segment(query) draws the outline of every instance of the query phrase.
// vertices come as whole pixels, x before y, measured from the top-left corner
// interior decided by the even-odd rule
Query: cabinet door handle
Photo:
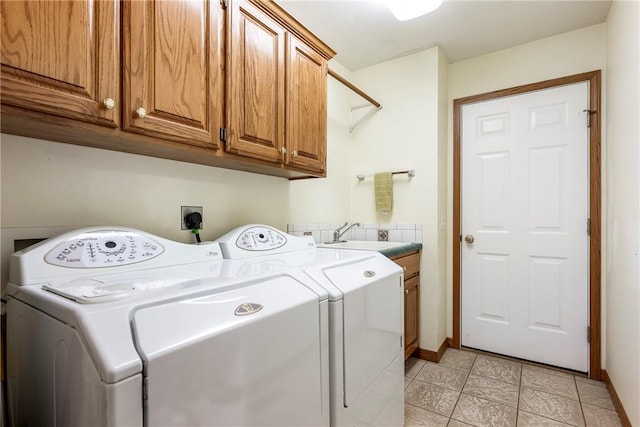
[[[292,151],[291,156],[293,157],[297,157],[298,155],[297,151]]]
[[[136,115],[140,118],[144,118],[147,114],[146,110],[144,108],[140,107],[136,109]]]
[[[405,289],[405,294],[408,295],[409,291],[410,290]]]
[[[106,109],[110,110],[114,108],[116,104],[115,103],[114,99],[108,97],[103,100],[103,105]]]
[[[281,147],[279,150],[280,153],[285,154],[287,150],[286,149],[285,147]]]

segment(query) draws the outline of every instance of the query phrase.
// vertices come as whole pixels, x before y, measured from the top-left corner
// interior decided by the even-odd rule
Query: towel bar
[[[410,178],[415,176],[415,170],[405,170],[403,171],[396,171],[392,172],[392,175],[403,174],[407,174]],[[358,180],[361,181],[365,180],[365,178],[374,176],[372,175],[368,175],[358,174],[357,177]]]

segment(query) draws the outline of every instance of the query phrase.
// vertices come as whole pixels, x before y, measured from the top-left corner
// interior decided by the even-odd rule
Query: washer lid
[[[179,299],[151,306],[136,308],[132,318],[138,350],[145,360],[150,360],[164,353],[188,348],[192,343],[225,333],[248,322],[253,322],[313,301],[318,311],[320,297],[297,279],[287,274],[279,274],[256,281],[252,284],[240,287],[236,286],[216,289],[204,295]]]
[[[139,296],[151,300],[168,297],[162,295],[179,292],[195,292],[206,286],[202,281],[212,277],[219,277],[221,273],[223,260],[202,263],[147,270],[129,273],[122,273],[85,277],[79,277],[68,281],[47,283],[41,287],[45,290],[80,303],[89,304],[104,303],[130,299]],[[209,279],[207,285],[212,284]]]
[[[250,425],[275,426],[329,425],[329,371],[327,305],[319,302],[317,295],[292,276],[281,274],[270,276],[247,285],[149,307],[140,307],[132,316],[136,346],[145,363],[145,373],[149,386],[147,390],[148,425],[201,425],[203,421],[212,426]]]

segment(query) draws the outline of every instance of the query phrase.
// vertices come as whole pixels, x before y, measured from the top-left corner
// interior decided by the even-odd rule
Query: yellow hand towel
[[[387,212],[392,210],[393,206],[393,187],[392,172],[382,172],[374,174],[374,185],[375,197],[376,211],[383,211]]]

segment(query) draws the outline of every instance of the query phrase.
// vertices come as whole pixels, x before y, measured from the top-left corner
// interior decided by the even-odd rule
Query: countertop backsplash
[[[383,241],[413,243],[422,243],[422,224],[402,223],[364,223],[359,227],[354,227],[347,231],[340,239],[344,240],[373,241]],[[297,236],[311,235],[316,243],[323,243],[333,241],[333,232],[344,223],[311,223],[309,224],[287,224],[287,233]]]

